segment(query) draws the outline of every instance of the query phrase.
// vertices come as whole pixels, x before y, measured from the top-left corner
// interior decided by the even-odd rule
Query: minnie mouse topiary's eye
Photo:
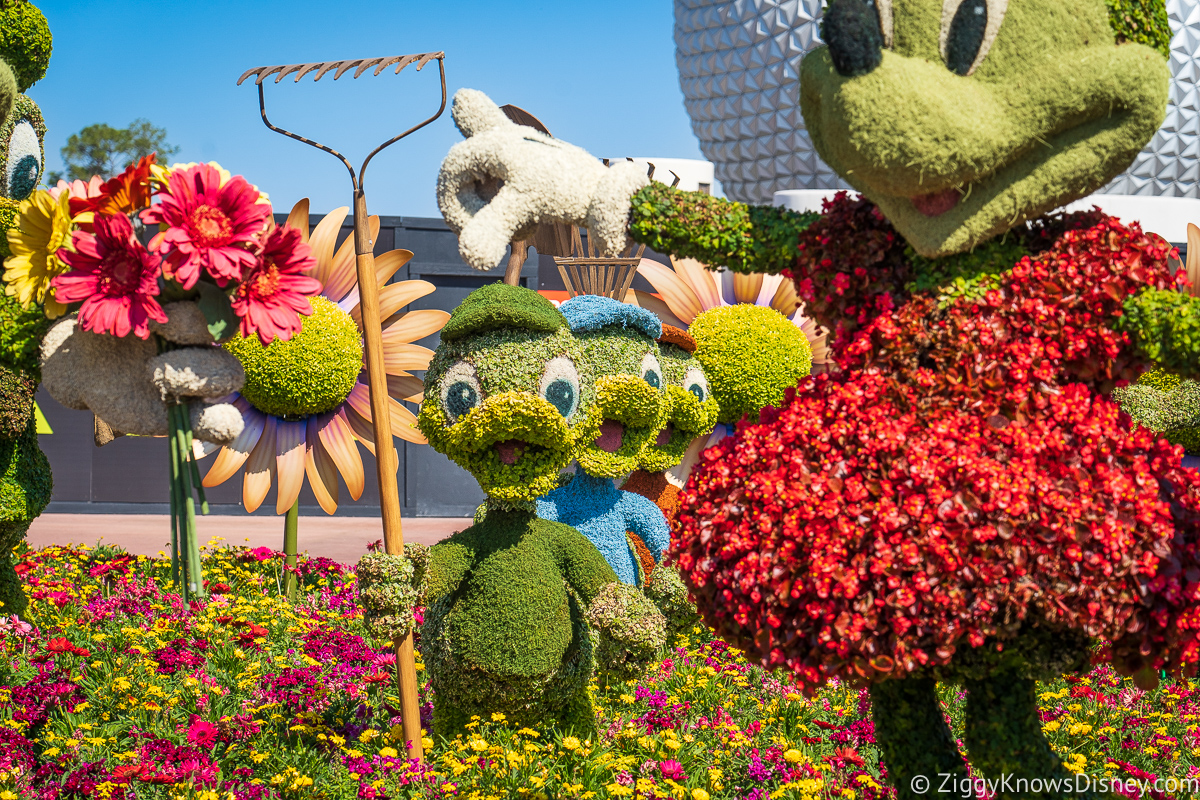
[[[450,424],[455,424],[464,414],[482,404],[483,392],[475,368],[469,362],[459,361],[449,368],[441,380],[441,403]]]
[[[648,354],[642,359],[641,370],[642,378],[651,386],[657,390],[661,390],[663,386],[662,369],[656,356],[652,354]]]
[[[37,134],[32,124],[26,120],[21,120],[14,127],[8,143],[8,155],[4,167],[4,179],[3,194],[9,198],[18,201],[26,199],[35,189],[42,170],[41,150]]]
[[[1008,0],[944,0],[940,40],[940,48],[944,61],[949,69],[959,75],[971,75],[985,57],[997,34],[1008,4]]]
[[[568,357],[560,356],[548,362],[539,385],[539,396],[551,403],[568,421],[573,417],[579,406],[580,392],[578,372],[573,362]]]
[[[705,402],[709,395],[708,382],[703,372],[699,368],[692,367],[687,370],[684,381],[684,388],[697,399],[701,403]]]

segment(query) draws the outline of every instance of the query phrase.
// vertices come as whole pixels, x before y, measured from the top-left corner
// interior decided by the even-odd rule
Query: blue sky
[[[256,90],[250,81],[235,87],[236,78],[253,66],[445,50],[448,93],[464,86],[483,90],[499,103],[514,103],[537,115],[554,134],[601,156],[702,157],[685,112],[674,60],[672,4],[667,0],[607,0],[593,3],[498,0],[388,0],[368,2],[250,0],[155,3],[124,0],[77,2],[34,0],[50,22],[55,49],[47,76],[29,91],[44,112],[49,129],[46,141],[47,168],[60,169],[59,149],[71,133],[97,121],[120,127],[141,116],[166,129],[181,161],[216,161],[266,190],[279,211],[308,195],[315,213],[350,203],[346,168],[330,156],[266,130],[259,117]],[[440,99],[435,63],[418,74],[412,68],[371,78],[272,83],[267,86],[267,108],[273,122],[340,149],[356,165],[377,144],[433,113]],[[449,148],[460,139],[447,111],[440,119],[374,159],[365,182],[371,213],[437,217],[434,189],[438,164]]]

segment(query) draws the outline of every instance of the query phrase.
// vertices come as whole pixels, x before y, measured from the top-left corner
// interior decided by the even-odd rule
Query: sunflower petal
[[[261,437],[251,453],[246,465],[243,486],[243,504],[247,511],[252,513],[261,505],[270,489],[276,466],[275,449],[276,431],[278,418],[264,414],[264,427]]]
[[[361,497],[365,484],[364,466],[355,441],[355,437],[345,410],[340,410],[327,418],[323,425],[318,425],[318,436],[324,449],[338,469],[353,499],[357,500]]]
[[[321,442],[318,433],[318,417],[310,417],[307,422],[305,462],[305,471],[308,477],[309,484],[321,508],[328,514],[332,514],[337,510],[338,494],[338,483],[336,466]]]
[[[366,416],[358,412],[352,407],[346,409],[346,419],[354,435],[368,450],[374,457],[375,453],[374,434],[368,405]]]
[[[309,242],[309,198],[303,198],[294,205],[290,212],[285,224],[290,227],[296,228],[300,231],[302,241]]]
[[[387,378],[388,392],[391,397],[406,401],[420,403],[423,398],[424,387],[422,380],[409,374],[395,375],[389,374]]]
[[[763,285],[765,276],[761,273],[744,274],[732,272],[732,291],[734,299],[737,303],[756,303]]]
[[[427,369],[434,351],[419,345],[397,342],[391,342],[384,340],[383,355],[385,370],[393,374],[402,371],[422,370]]]
[[[705,265],[694,259],[686,258],[680,259],[672,258],[671,261],[675,271],[692,287],[703,308],[708,309],[716,308],[722,305],[717,273],[708,269]]]
[[[333,251],[337,236],[350,209],[344,206],[335,209],[327,214],[318,224],[309,237],[309,242],[316,265],[315,272],[311,275],[326,285],[328,274],[332,271],[333,263]],[[337,302],[333,295],[326,292],[325,296]]]
[[[770,306],[786,316],[791,316],[802,304],[797,292],[793,280],[782,278],[770,301]]]
[[[406,343],[410,343],[439,331],[443,328],[450,317],[450,313],[436,309],[422,309],[406,312],[398,317],[383,330],[383,338],[385,342],[393,341]],[[388,315],[385,311],[381,311],[381,317],[386,319]]]
[[[304,475],[305,441],[306,423],[302,421],[279,420],[276,437],[276,456],[278,480],[276,514],[284,514],[294,505],[297,500],[303,484]]]
[[[427,440],[417,427],[417,417],[394,398],[389,398],[389,406],[393,436],[415,444],[428,444]]]
[[[209,488],[219,485],[234,475],[246,461],[262,435],[265,423],[265,416],[250,406],[244,398],[239,397],[233,404],[242,412],[244,423],[243,430],[232,442],[221,449],[202,481],[204,487]]]
[[[638,274],[646,279],[660,295],[674,316],[685,323],[684,328],[705,309],[699,298],[689,284],[679,275],[669,268],[658,262],[643,258],[638,269]]]
[[[433,284],[422,280],[406,280],[382,287],[379,292],[380,314],[381,320],[385,320],[411,303],[433,292],[435,288]],[[346,299],[354,298],[354,304],[349,310],[350,315],[361,326],[361,312],[356,285],[354,290]],[[406,251],[391,251],[395,252],[408,252]]]
[[[357,287],[357,258],[354,246],[354,236],[348,236],[333,256],[331,269],[323,281],[326,286],[326,296],[338,302],[344,302]],[[369,236],[372,241],[377,241],[380,224],[378,216],[368,217]]]
[[[631,290],[626,296],[626,302],[633,304],[650,311],[658,316],[662,322],[683,329],[687,328],[688,324],[679,319],[665,302],[651,294],[637,290]]]

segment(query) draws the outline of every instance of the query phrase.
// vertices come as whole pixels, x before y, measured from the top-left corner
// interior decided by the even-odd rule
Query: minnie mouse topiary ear
[[[0,0],[0,61],[6,62],[15,77],[18,91],[23,93],[44,76],[51,56],[52,48],[52,35],[44,15],[33,5],[25,0]]]

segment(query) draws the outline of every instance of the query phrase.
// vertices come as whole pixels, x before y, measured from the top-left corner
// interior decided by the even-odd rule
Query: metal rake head
[[[443,51],[429,53],[389,56],[372,58],[256,67],[246,71],[237,81],[238,86],[252,76],[256,76],[255,83],[258,88],[261,117],[269,129],[334,155],[347,167],[356,194],[361,193],[366,168],[374,156],[387,147],[437,119],[445,109],[447,98]],[[353,166],[346,157],[330,147],[274,125],[269,121],[265,106],[264,81],[272,75],[276,75],[274,83],[278,84],[286,77],[294,73],[296,84],[307,75],[315,72],[314,83],[330,72],[334,72],[333,79],[337,80],[350,70],[355,70],[351,78],[356,79],[374,67],[373,76],[378,76],[387,68],[395,65],[394,74],[399,74],[406,66],[415,63],[418,71],[432,60],[438,60],[442,104],[434,115],[378,146],[365,158],[356,176]]]

